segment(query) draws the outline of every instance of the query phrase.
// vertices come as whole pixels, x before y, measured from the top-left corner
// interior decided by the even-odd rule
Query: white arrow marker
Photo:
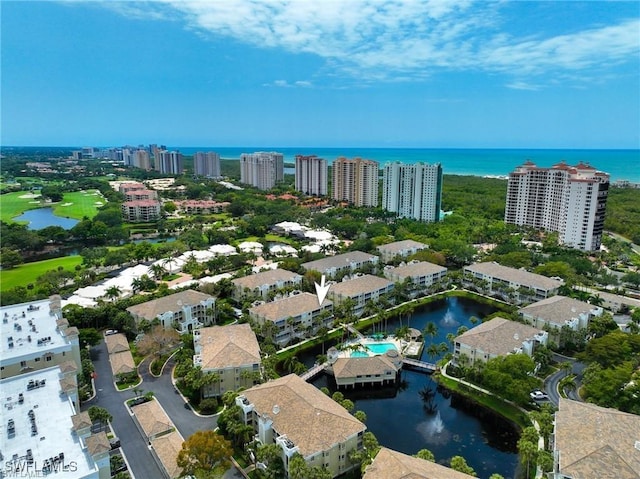
[[[325,285],[325,275],[322,275],[321,280],[321,284],[315,283],[316,292],[319,304],[321,306],[327,294],[330,287],[330,285]]]

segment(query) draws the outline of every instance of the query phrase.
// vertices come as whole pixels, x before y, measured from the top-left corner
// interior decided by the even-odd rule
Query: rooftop
[[[264,317],[269,320],[274,321],[313,312],[320,309],[317,296],[314,294],[305,292],[291,296],[275,301],[262,304],[254,307],[249,310],[250,314]],[[332,306],[334,304],[330,301],[325,299],[322,304],[322,307]]]
[[[362,479],[469,479],[473,477],[438,464],[411,456],[383,447],[378,453],[371,464],[367,466]]]
[[[366,357],[338,358],[333,365],[333,370],[335,378],[351,378],[361,376],[380,374],[385,374],[385,372],[390,370],[397,372],[401,367],[401,360],[398,366],[389,358],[384,355],[375,355],[377,356]]]
[[[0,316],[2,320],[0,327],[0,356],[2,364],[14,362],[14,358],[32,355],[35,356],[68,348],[69,341],[58,327],[57,321],[63,320],[59,300],[44,299],[43,300],[17,304],[0,308]],[[64,322],[59,323],[64,327]]]
[[[551,278],[541,275],[514,268],[503,266],[495,262],[483,262],[473,264],[465,267],[464,269],[470,271],[479,273],[520,285],[548,290],[559,288],[564,283],[560,280]]]
[[[364,294],[377,291],[385,288],[392,287],[394,283],[385,278],[384,278],[367,274],[356,278],[340,282],[331,286],[330,290],[330,294],[345,296],[349,297],[360,294]]]
[[[177,430],[168,434],[159,437],[153,440],[152,445],[159,459],[170,478],[176,478],[181,476],[182,470],[176,463],[178,454],[182,448],[183,438]]]
[[[366,430],[366,426],[359,421],[338,404],[318,389],[294,374],[289,375],[251,388],[242,393],[261,415],[268,415],[273,422],[273,429],[281,435],[285,435],[298,447],[301,454],[306,456],[328,449],[337,443],[343,442],[348,438]]]
[[[212,296],[193,290],[186,290],[157,299],[129,307],[127,311],[137,316],[152,320],[158,316],[169,311],[175,312],[180,310],[184,307],[193,306],[213,298]]]
[[[302,277],[298,274],[282,269],[274,269],[260,272],[259,273],[232,280],[232,283],[237,287],[253,289],[265,285],[273,284],[279,281],[292,281],[296,279],[302,280]]]
[[[2,403],[3,432],[0,436],[0,448],[4,457],[3,462],[11,461],[14,457],[20,461],[25,461],[29,455],[34,459],[34,467],[40,471],[47,460],[58,458],[55,464],[68,465],[73,461],[76,466],[75,471],[69,471],[64,474],[65,478],[80,478],[93,473],[97,473],[98,469],[88,450],[74,431],[74,422],[72,418],[76,413],[72,400],[61,391],[59,380],[62,376],[58,367],[54,367],[20,375],[0,381],[2,392]]]
[[[130,350],[129,344],[125,335],[121,333],[117,333],[119,334],[114,334],[105,336],[105,341],[107,349],[109,354],[117,353]]]
[[[236,324],[232,325],[202,328],[194,332],[194,340],[196,344],[196,352],[201,358],[201,366],[203,370],[220,369],[256,364],[260,364],[260,348],[255,335],[249,324]]]
[[[429,247],[426,244],[408,239],[410,240],[406,240],[398,241],[378,246],[377,249],[381,252],[385,252],[391,254],[397,254],[402,252],[408,249],[425,249]]]
[[[581,314],[587,314],[601,308],[579,300],[559,295],[557,295],[537,302],[520,309],[519,313],[543,319],[560,326],[564,325],[566,320],[576,318]]]
[[[448,270],[445,267],[428,262],[414,262],[401,266],[396,267],[385,271],[385,273],[395,275],[403,278],[408,277],[421,276],[421,275],[441,273]]]
[[[134,360],[130,351],[127,350],[122,352],[111,354],[109,358],[111,365],[113,375],[124,374],[132,372],[136,369]]]
[[[527,339],[532,339],[541,331],[528,325],[498,317],[496,317],[488,321],[481,323],[456,338],[455,341],[471,347],[475,349],[480,349],[486,353],[492,354],[500,356],[509,354],[522,347],[522,343]]]
[[[141,427],[149,439],[163,433],[169,432],[175,428],[170,419],[157,401],[153,399],[144,403],[131,407],[132,412],[134,413]]]
[[[320,272],[324,272],[333,268],[343,268],[350,267],[351,264],[355,263],[359,263],[377,261],[378,257],[370,254],[358,251],[354,251],[309,262],[301,264],[305,270],[316,270]]]
[[[560,473],[578,479],[640,479],[640,451],[637,445],[640,440],[640,416],[581,402],[560,398],[559,409],[556,415],[555,447],[559,454]]]

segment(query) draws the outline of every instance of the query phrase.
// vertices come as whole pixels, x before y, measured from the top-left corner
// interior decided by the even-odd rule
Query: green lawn
[[[79,254],[60,258],[49,259],[31,263],[27,263],[8,270],[0,270],[0,290],[5,291],[17,286],[26,286],[30,283],[34,283],[37,277],[51,270],[55,270],[61,266],[68,270],[73,270],[75,266],[82,263],[82,258]]]
[[[85,217],[91,218],[96,215],[99,207],[103,206],[106,200],[94,190],[88,190],[85,192],[79,192],[65,193],[62,201],[53,206],[53,211],[56,216],[66,217],[81,220]]]
[[[25,211],[43,206],[40,203],[38,198],[20,198],[30,193],[26,191],[19,191],[21,192],[16,192],[0,195],[0,219],[8,223],[13,222],[13,218],[20,215]],[[36,203],[31,203],[35,201]]]

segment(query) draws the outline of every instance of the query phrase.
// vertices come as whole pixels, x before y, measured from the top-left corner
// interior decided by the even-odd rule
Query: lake
[[[52,226],[59,226],[65,229],[70,229],[78,223],[79,221],[75,219],[62,217],[54,215],[52,208],[39,208],[35,209],[29,210],[18,216],[13,218],[14,221],[19,222],[28,222],[28,229],[33,230],[37,230]]]
[[[400,386],[383,390],[364,389],[341,392],[355,403],[355,410],[363,410],[367,415],[366,425],[376,436],[381,445],[411,455],[426,447],[435,455],[436,462],[447,465],[451,457],[457,455],[463,456],[469,465],[473,467],[480,478],[488,479],[491,474],[498,473],[508,479],[518,478],[518,460],[516,444],[519,436],[515,426],[501,417],[470,402],[465,398],[438,387],[429,374],[403,369]],[[455,333],[461,325],[472,328],[471,316],[481,318],[496,311],[493,307],[464,298],[451,298],[430,304],[415,312],[409,319],[409,326],[422,330],[430,320],[438,326],[438,333],[433,339],[434,343],[446,342],[447,333]],[[316,355],[322,353],[321,346],[298,356],[308,367],[314,363]],[[319,376],[312,383],[318,387],[327,386],[333,393],[336,384],[330,376]],[[386,330],[393,333],[400,325],[400,320],[388,320]],[[423,351],[421,361],[435,362]],[[428,391],[428,401],[423,400],[424,391]],[[431,343],[431,337],[426,337],[426,344]],[[402,323],[407,325],[407,318],[403,318]],[[380,326],[376,324],[376,331],[380,331]]]

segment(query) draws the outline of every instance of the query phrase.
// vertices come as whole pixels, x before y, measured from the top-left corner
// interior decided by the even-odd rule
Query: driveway
[[[554,353],[553,356],[553,360],[557,363],[567,362],[567,361],[572,363],[572,372],[575,376],[576,389],[569,392],[568,397],[573,400],[582,401],[577,392],[580,386],[582,377],[585,367],[584,363],[579,362],[573,358],[567,357]],[[561,369],[546,378],[544,382],[544,388],[549,397],[549,401],[554,404],[555,407],[558,407],[560,396],[558,389],[558,385],[561,379],[563,379],[567,373]]]

